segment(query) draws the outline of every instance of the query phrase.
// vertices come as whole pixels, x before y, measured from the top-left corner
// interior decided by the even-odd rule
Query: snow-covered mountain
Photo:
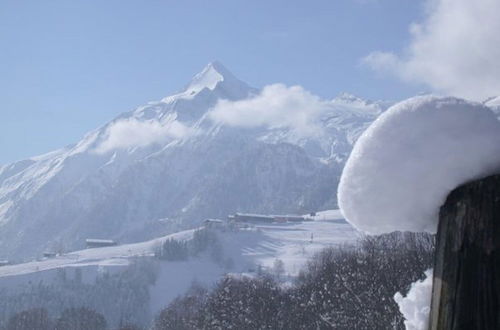
[[[83,247],[83,240],[89,237],[114,239],[124,243],[138,241],[192,227],[208,217],[224,217],[233,212],[302,213],[336,207],[336,188],[342,167],[357,137],[389,104],[381,102],[370,102],[345,94],[325,103],[327,107],[318,120],[319,128],[315,133],[304,136],[285,126],[247,128],[228,125],[212,120],[210,110],[221,100],[237,101],[255,97],[261,92],[237,79],[219,63],[213,62],[197,75],[181,92],[123,114],[107,124],[89,133],[78,143],[53,152],[0,167],[0,257],[12,259],[36,256],[47,250],[71,250]]]

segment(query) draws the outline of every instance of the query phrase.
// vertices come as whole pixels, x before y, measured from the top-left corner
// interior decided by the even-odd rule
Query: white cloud
[[[426,17],[423,21],[410,27],[411,39],[409,47],[400,55],[387,52],[373,52],[363,59],[363,63],[367,64],[376,70],[393,73],[403,80],[424,83],[437,91],[476,100],[483,100],[491,96],[500,95],[500,20],[498,16],[500,9],[500,0],[427,0]]]
[[[140,121],[134,118],[130,118],[115,122],[108,127],[106,131],[104,141],[94,150],[98,153],[104,153],[116,149],[123,149],[131,147],[143,147],[155,143],[162,143],[172,139],[182,138],[191,133],[191,129],[176,120],[165,123],[161,123],[153,120],[149,121]]]
[[[264,87],[260,95],[244,100],[236,101],[220,100],[212,110],[210,114],[211,119],[231,126],[250,127],[254,127],[263,126],[271,128],[278,127],[287,127],[295,130],[298,134],[307,135],[313,134],[319,129],[315,123],[318,118],[329,106],[328,102],[322,100],[318,97],[310,93],[299,86],[288,87],[282,84],[275,84]]]

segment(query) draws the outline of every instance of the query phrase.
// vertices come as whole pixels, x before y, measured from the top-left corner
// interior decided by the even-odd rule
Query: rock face
[[[496,175],[466,184],[454,190],[448,197],[440,212],[440,219],[437,236],[436,257],[430,321],[430,329],[500,329],[500,175]]]

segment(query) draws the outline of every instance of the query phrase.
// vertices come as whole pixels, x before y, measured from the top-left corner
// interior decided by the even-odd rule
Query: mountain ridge
[[[336,186],[343,164],[355,140],[384,108],[374,103],[336,98],[328,102],[328,110],[320,119],[321,130],[306,138],[285,127],[260,127],[246,128],[236,127],[213,121],[207,113],[221,100],[237,101],[255,97],[260,91],[240,81],[227,71],[220,75],[222,64],[210,64],[181,92],[122,114],[103,126],[86,134],[78,143],[49,153],[0,167],[0,248],[6,258],[28,258],[61,247],[68,250],[79,248],[86,237],[119,239],[124,242],[133,242],[191,227],[208,217],[224,217],[231,212],[242,211],[285,213],[305,212],[336,206],[335,196]]]

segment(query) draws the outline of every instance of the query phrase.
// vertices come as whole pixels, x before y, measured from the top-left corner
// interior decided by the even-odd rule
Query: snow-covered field
[[[254,273],[258,267],[271,272],[276,259],[283,260],[286,277],[294,277],[310,258],[317,252],[326,247],[355,241],[360,235],[342,217],[338,210],[331,210],[317,213],[313,220],[300,223],[253,225],[235,230],[219,230],[218,234],[224,257],[233,261],[230,268],[224,267],[207,257],[191,258],[185,261],[172,262],[168,261],[159,262],[159,275],[155,284],[151,289],[151,310],[156,312],[177,296],[185,292],[194,281],[209,286],[226,273]],[[144,242],[110,247],[81,250],[48,259],[0,267],[0,288],[13,288],[28,282],[53,281],[59,269],[64,268],[70,276],[73,269],[80,268],[84,281],[92,282],[99,273],[120,271],[137,258],[153,256],[156,247],[164,241],[171,238],[178,240],[188,240],[192,237],[195,229],[181,232]]]
[[[0,270],[0,287],[4,277],[35,273],[51,270],[63,267],[76,267],[95,266],[108,267],[128,265],[131,258],[136,257],[153,255],[155,247],[159,246],[163,241],[169,238],[180,240],[185,240],[191,238],[194,230],[188,230],[148,241],[139,243],[99,248],[87,249],[73,252],[46,259],[19,264],[1,267]]]

